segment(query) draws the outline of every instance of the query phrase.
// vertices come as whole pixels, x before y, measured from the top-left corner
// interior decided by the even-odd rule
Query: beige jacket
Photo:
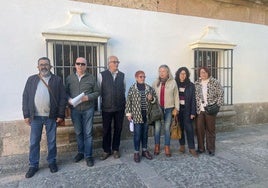
[[[167,108],[173,108],[175,107],[179,112],[179,97],[178,90],[176,82],[172,76],[170,74],[170,78],[166,81],[165,88],[165,96],[164,100],[165,102],[164,107]],[[158,102],[160,103],[160,97],[161,83],[157,88],[157,85],[159,81],[159,79],[158,79],[156,80],[155,80],[152,86],[155,90],[158,98]]]

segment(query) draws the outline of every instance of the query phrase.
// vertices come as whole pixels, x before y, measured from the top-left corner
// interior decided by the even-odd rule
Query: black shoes
[[[80,153],[78,153],[74,158],[74,162],[76,162],[76,163],[82,160],[83,158],[84,160],[84,154]],[[95,164],[94,163],[93,157],[88,157],[87,156],[86,161],[87,166],[91,167]]]
[[[76,163],[80,161],[84,158],[84,154],[80,153],[79,153],[75,156],[74,161],[75,163],[76,161]]]
[[[100,160],[105,160],[112,154],[104,152],[103,152],[100,158]]]
[[[50,165],[49,163],[49,168],[51,173],[54,173],[58,171],[58,167],[56,163],[51,163]]]
[[[88,157],[87,159],[86,157],[86,162],[88,167],[90,167],[94,166],[94,161],[93,157]]]
[[[34,176],[34,175],[38,170],[38,168],[34,167],[30,167],[25,176],[26,178],[30,178]]]
[[[198,149],[195,151],[199,154],[201,154],[205,152],[206,151],[203,151],[199,149]]]
[[[215,152],[211,151],[209,151],[209,156],[213,157],[214,155],[215,157]]]
[[[213,156],[215,156],[215,151],[208,151],[208,155],[212,157]],[[199,154],[205,153],[204,152],[206,151],[203,151],[199,149],[195,151]]]
[[[25,178],[29,178],[33,177],[38,170],[38,168],[34,167],[29,167],[29,169],[26,174],[25,177]],[[49,163],[49,168],[51,173],[54,173],[58,171],[58,167],[56,163],[51,163],[50,165]]]

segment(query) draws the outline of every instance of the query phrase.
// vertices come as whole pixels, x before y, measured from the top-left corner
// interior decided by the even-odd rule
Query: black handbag
[[[220,107],[216,102],[214,104],[208,105],[204,107],[206,113],[210,115],[217,115],[218,111],[219,113]],[[204,103],[204,98],[202,90],[200,91],[201,93],[201,98],[202,96],[201,100],[202,98],[202,103]]]
[[[157,100],[156,99],[155,103],[150,104],[148,111],[148,122],[147,120],[148,125],[154,125],[154,122],[162,119],[163,117],[162,109],[160,107]]]
[[[219,104],[218,106],[217,103],[213,103],[215,104],[205,106],[204,108],[206,113],[210,115],[217,115],[218,111],[219,113],[220,108]]]

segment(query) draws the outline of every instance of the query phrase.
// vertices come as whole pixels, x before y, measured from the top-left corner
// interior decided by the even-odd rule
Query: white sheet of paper
[[[129,128],[132,133],[134,130],[134,124],[132,119],[129,123]]]
[[[81,93],[81,94],[70,100],[70,102],[73,106],[74,107],[75,107],[81,103],[82,101],[81,100],[84,95],[85,97],[85,93]]]

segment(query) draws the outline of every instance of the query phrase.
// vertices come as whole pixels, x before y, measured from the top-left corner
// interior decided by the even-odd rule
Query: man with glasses
[[[56,144],[56,134],[57,124],[63,121],[65,114],[66,97],[65,92],[64,86],[61,78],[51,73],[50,70],[53,67],[50,65],[50,61],[47,57],[43,57],[38,60],[38,67],[39,73],[29,77],[26,83],[23,94],[23,100],[22,105],[24,120],[26,124],[30,126],[30,141],[29,164],[29,169],[25,176],[27,178],[31,178],[37,172],[39,168],[40,150],[40,143],[43,129],[43,125],[45,125],[46,131],[48,154],[47,159],[51,173],[54,173],[58,171],[58,168],[56,162],[57,149]]]
[[[94,110],[95,112],[94,105],[95,101],[99,95],[99,88],[97,84],[96,80],[93,75],[89,74],[86,70],[87,70],[87,60],[81,56],[76,59],[75,66],[76,72],[68,76],[66,80],[66,89],[68,100],[68,102],[71,106],[71,118],[74,125],[78,149],[78,154],[74,157],[74,162],[78,162],[85,158],[86,160],[86,164],[90,167],[94,165],[94,160],[92,155],[93,145],[93,126]],[[81,96],[80,103],[76,105],[73,104],[72,99],[80,95]]]
[[[125,96],[125,74],[118,70],[119,62],[118,58],[115,56],[110,56],[108,59],[108,70],[101,72],[99,80],[100,84],[101,92],[102,106],[103,134],[103,141],[102,146],[104,151],[100,158],[102,160],[106,160],[112,153],[115,159],[120,158],[119,148],[120,144],[121,134],[124,117],[125,105],[126,101]],[[112,120],[114,127],[113,138],[111,132],[112,130]]]

